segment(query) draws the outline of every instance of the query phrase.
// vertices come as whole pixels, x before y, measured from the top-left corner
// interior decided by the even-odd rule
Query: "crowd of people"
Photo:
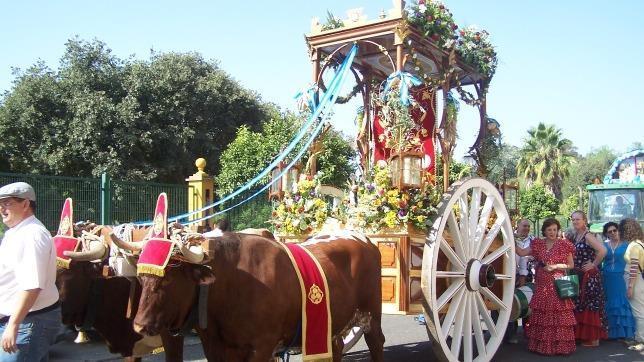
[[[535,284],[535,292],[530,302],[531,314],[523,323],[529,351],[545,355],[567,355],[574,352],[578,343],[585,347],[597,347],[602,339],[622,339],[630,350],[644,351],[644,281],[642,271],[644,267],[644,240],[641,227],[636,219],[623,219],[619,223],[612,222],[606,223],[603,230],[604,242],[598,240],[588,229],[588,221],[584,212],[576,210],[571,216],[572,229],[563,234],[559,221],[553,218],[544,220],[541,230],[541,237],[534,237],[529,234],[531,223],[527,220],[519,220],[515,237],[517,245],[517,287],[533,280]],[[568,275],[576,275],[578,283],[577,293],[569,294],[561,293],[561,280],[575,282]],[[511,322],[506,333],[506,342],[515,343],[516,322]]]

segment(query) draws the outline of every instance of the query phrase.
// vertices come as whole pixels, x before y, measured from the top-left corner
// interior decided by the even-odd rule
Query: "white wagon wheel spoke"
[[[465,270],[465,264],[464,259],[461,259],[454,250],[445,239],[441,237],[440,240],[440,249],[453,265],[457,268],[461,270]]]
[[[466,258],[464,250],[464,240],[461,238],[460,227],[457,220],[453,210],[451,210],[448,215],[448,220],[447,220],[450,232],[450,234],[452,237],[454,245],[454,249],[461,260],[465,260]]]
[[[433,224],[424,250],[421,286],[425,300],[425,314],[428,319],[428,334],[437,346],[434,350],[440,359],[450,361],[472,361],[483,362],[491,360],[499,346],[508,323],[514,291],[515,266],[514,261],[514,240],[509,216],[499,193],[491,183],[479,178],[473,178],[457,182],[447,192],[438,208],[438,215]],[[498,310],[498,317],[492,318],[492,310]],[[494,223],[489,225],[493,217]]]

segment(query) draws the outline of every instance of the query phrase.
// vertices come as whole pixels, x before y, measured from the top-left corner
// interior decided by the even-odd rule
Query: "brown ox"
[[[103,267],[106,263],[107,257],[107,247],[104,243],[92,242],[89,251],[70,253],[72,260],[69,269],[58,269],[56,281],[60,296],[62,319],[63,324],[73,327],[90,324],[105,340],[110,352],[120,354],[125,357],[125,361],[140,361],[142,358],[130,357],[138,354],[139,348],[148,349],[141,345],[142,336],[134,331],[132,321],[141,293],[141,285],[135,280],[131,281],[123,277],[104,277],[103,272]],[[166,361],[183,361],[183,337],[172,337],[165,331],[160,331],[161,337],[166,355]],[[133,231],[133,240],[142,240],[148,230],[141,229]],[[112,230],[108,227],[103,227],[100,232],[104,240],[109,240],[109,235]],[[131,316],[127,317],[130,300],[131,284],[134,288],[131,309]]]
[[[184,323],[197,296],[200,283],[211,283],[207,303],[207,329],[198,329],[208,361],[267,361],[294,341],[298,345],[302,342],[296,338],[301,321],[301,295],[299,282],[289,258],[279,242],[259,236],[247,234],[224,233],[222,237],[208,239],[208,260],[204,266],[179,260],[170,262],[163,277],[148,275],[140,276],[143,289],[141,300],[134,323],[138,333],[153,335],[164,329],[178,329]],[[330,242],[323,242],[306,246],[318,260],[326,274],[330,291],[333,343],[333,361],[341,361],[343,344],[341,334],[359,321],[366,322],[365,337],[373,361],[382,361],[384,337],[381,330],[381,275],[379,250],[365,238],[341,238]],[[184,247],[182,251],[184,259],[194,259]]]

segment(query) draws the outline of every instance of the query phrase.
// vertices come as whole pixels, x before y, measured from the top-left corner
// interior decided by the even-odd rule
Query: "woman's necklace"
[[[620,241],[616,241],[615,245],[613,241],[609,239],[609,244],[611,251],[611,266],[614,266],[615,262],[616,254],[616,249],[619,247]]]

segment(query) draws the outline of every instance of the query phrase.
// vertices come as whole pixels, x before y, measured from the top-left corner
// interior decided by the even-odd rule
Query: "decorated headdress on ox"
[[[149,239],[144,242],[140,256],[137,265],[137,274],[150,274],[160,276],[164,276],[166,267],[172,257],[191,263],[200,264],[204,259],[204,254],[201,246],[190,246],[189,243],[183,242],[180,237],[169,238],[167,216],[168,205],[166,193],[161,193],[158,197],[156,205],[151,234]]]
[[[54,242],[56,249],[57,263],[57,267],[61,268],[68,269],[72,260],[83,261],[88,261],[100,259],[106,255],[107,251],[107,247],[97,234],[101,226],[96,226],[92,232],[82,231],[81,238],[74,237],[73,208],[73,202],[71,198],[67,198],[63,205],[58,232],[54,238]]]

